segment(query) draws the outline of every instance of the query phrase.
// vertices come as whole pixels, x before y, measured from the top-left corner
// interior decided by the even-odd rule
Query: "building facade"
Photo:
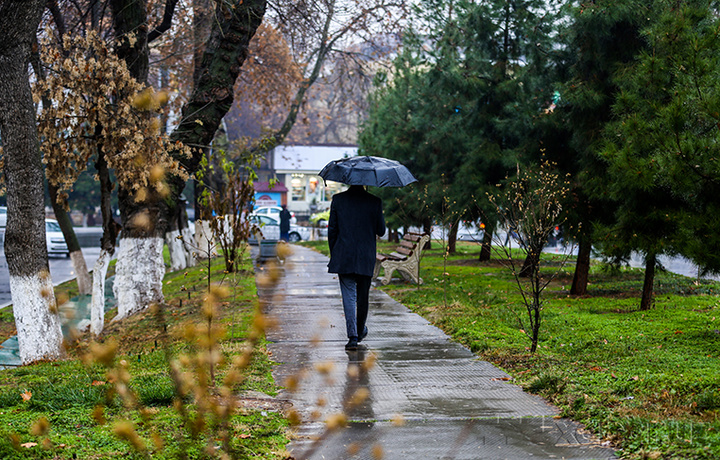
[[[256,188],[256,207],[258,198],[269,193],[273,193],[274,199],[280,200],[278,204],[287,204],[289,210],[293,211],[297,216],[306,216],[329,208],[333,195],[347,188],[344,184],[331,181],[326,182],[317,174],[325,165],[331,161],[357,155],[357,147],[348,145],[288,146],[283,145],[275,148],[267,157],[267,166],[258,172],[260,179],[266,188],[263,192]],[[277,180],[277,184],[271,190],[267,189],[267,182],[273,178]]]

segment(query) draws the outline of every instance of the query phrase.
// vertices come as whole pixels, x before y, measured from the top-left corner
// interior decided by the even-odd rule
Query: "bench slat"
[[[403,255],[408,257],[412,255],[413,251],[414,248],[401,247],[397,247],[395,251],[398,253],[403,254]]]
[[[403,240],[408,241],[412,241],[410,242],[416,243],[420,240],[422,236],[420,235],[409,233],[408,233],[403,236]]]
[[[407,241],[401,241],[400,244],[401,247],[404,247],[412,250],[413,249],[416,247],[417,243],[415,243]]]
[[[387,260],[405,260],[406,258],[405,256],[400,254],[394,253],[390,254],[377,254],[376,256],[376,260],[380,262]]]

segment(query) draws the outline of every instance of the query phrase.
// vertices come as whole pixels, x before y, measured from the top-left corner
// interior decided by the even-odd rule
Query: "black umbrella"
[[[394,160],[371,156],[357,156],[349,158],[331,161],[318,174],[324,179],[339,182],[350,185],[361,185],[381,187],[402,187],[417,180],[404,165]]]

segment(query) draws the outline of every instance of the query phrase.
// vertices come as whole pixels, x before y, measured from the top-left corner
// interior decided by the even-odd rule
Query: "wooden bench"
[[[407,233],[393,253],[389,254],[377,254],[374,270],[373,279],[379,278],[380,267],[384,269],[384,275],[382,279],[382,284],[387,285],[391,280],[393,272],[397,270],[405,280],[419,284],[424,283],[419,276],[419,265],[423,250],[427,242],[431,238],[429,234]]]

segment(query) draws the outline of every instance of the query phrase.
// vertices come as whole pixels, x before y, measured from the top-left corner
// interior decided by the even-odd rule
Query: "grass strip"
[[[441,243],[433,242],[433,248],[426,251],[421,262],[423,285],[417,286],[398,281],[380,288],[483,358],[506,370],[526,390],[540,395],[561,409],[562,415],[581,422],[597,435],[612,442],[626,458],[720,458],[720,283],[694,279],[662,271],[656,276],[654,309],[642,312],[638,310],[643,278],[643,270],[626,268],[616,269],[597,262],[592,265],[588,295],[580,298],[568,295],[575,263],[571,260],[545,292],[539,350],[534,354],[528,353],[530,342],[518,322],[524,310],[509,269],[499,260],[478,262],[480,247],[473,243],[459,243],[457,254],[446,255]],[[545,276],[559,268],[559,257],[545,253],[543,263]],[[327,242],[303,243],[327,254]],[[394,244],[380,243],[378,251],[391,251]]]
[[[92,343],[88,336],[83,336],[69,347],[67,359],[55,362],[41,363],[0,372],[0,458],[105,459],[121,455],[128,459],[143,458],[218,458],[208,447],[217,442],[200,432],[195,437],[188,433],[176,409],[176,390],[170,375],[168,358],[192,352],[195,346],[183,338],[187,330],[202,326],[204,319],[202,311],[209,273],[211,283],[224,285],[230,294],[217,304],[218,320],[224,332],[219,348],[227,362],[243,352],[258,303],[252,266],[247,256],[237,274],[224,273],[224,261],[220,257],[184,271],[168,273],[164,280],[165,304],[163,310],[166,324],[160,324],[150,310],[116,323],[107,322],[99,343],[117,342],[117,360],[124,360],[129,374],[129,387],[137,397],[141,410],[129,409],[118,395],[103,366],[88,363],[87,357]],[[272,363],[262,339],[241,382],[232,388],[239,405],[229,424],[231,454],[235,458],[287,459],[285,450],[287,421],[280,412],[281,406],[258,409],[243,405],[243,395],[276,395],[276,387],[271,375]],[[131,421],[147,450],[139,452],[117,436],[118,421]],[[14,326],[11,309],[5,309],[0,314],[0,331],[11,331]],[[74,281],[57,287],[57,293],[75,291]],[[194,415],[199,411],[190,397],[184,403]],[[221,382],[225,374],[220,368],[215,380]],[[169,338],[166,350],[162,338],[166,331]],[[109,311],[105,318],[112,319],[116,311]]]

